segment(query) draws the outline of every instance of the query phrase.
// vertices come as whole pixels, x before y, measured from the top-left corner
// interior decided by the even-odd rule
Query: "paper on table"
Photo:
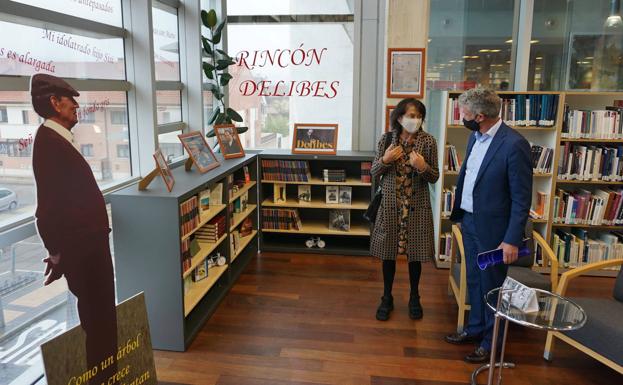
[[[538,311],[539,307],[536,292],[535,290],[526,286],[510,277],[507,277],[502,286],[503,297],[502,299],[507,302],[510,300],[510,305],[515,307],[524,312],[529,313]]]

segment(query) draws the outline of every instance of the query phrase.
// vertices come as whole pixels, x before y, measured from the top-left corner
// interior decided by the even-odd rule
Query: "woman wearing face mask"
[[[426,114],[426,109],[423,103],[418,100],[410,98],[401,101],[393,111],[390,117],[391,131],[384,134],[378,142],[376,156],[370,173],[378,181],[381,176],[382,199],[372,233],[371,242],[371,255],[380,258],[382,262],[384,285],[384,292],[376,314],[377,319],[383,321],[387,320],[393,308],[392,288],[396,269],[396,260],[398,256],[406,256],[408,262],[410,282],[409,316],[413,319],[420,319],[423,315],[418,288],[421,272],[421,262],[430,261],[434,254],[434,239],[433,220],[428,185],[437,181],[439,177],[436,140],[429,134],[423,131],[422,127]]]

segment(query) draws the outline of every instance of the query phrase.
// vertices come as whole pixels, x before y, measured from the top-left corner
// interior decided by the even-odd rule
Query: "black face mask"
[[[463,125],[468,129],[472,131],[479,131],[480,127],[478,121],[477,123],[475,119],[469,120],[465,120],[467,119],[463,118]]]

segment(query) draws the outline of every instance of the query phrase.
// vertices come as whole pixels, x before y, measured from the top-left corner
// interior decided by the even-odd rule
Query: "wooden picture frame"
[[[198,131],[194,131],[184,134],[177,135],[179,139],[197,168],[202,174],[207,172],[219,166],[220,164],[209,146],[202,133]]]
[[[423,98],[425,86],[425,48],[389,48],[387,59],[388,66],[387,77],[387,98]]]
[[[394,105],[387,105],[385,108],[385,132],[387,132],[391,130],[390,120],[391,114],[391,112],[397,107]]]
[[[157,168],[169,192],[171,192],[175,183],[173,175],[169,166],[160,149],[157,149],[153,156],[155,160],[156,164],[156,168]]]
[[[236,128],[234,124],[225,124],[221,125],[215,125],[214,128],[215,135],[217,138],[221,152],[225,159],[230,159],[244,157],[245,153]],[[232,138],[228,140],[227,135]]]
[[[309,154],[332,155],[336,155],[337,151],[338,128],[338,124],[295,123],[294,127],[292,143],[292,154]],[[313,134],[316,130],[316,135]]]

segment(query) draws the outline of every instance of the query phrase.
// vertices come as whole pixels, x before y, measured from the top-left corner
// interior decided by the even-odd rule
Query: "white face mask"
[[[411,134],[415,133],[421,126],[422,124],[422,119],[420,118],[411,118],[403,117],[401,123],[401,124],[406,131]]]

